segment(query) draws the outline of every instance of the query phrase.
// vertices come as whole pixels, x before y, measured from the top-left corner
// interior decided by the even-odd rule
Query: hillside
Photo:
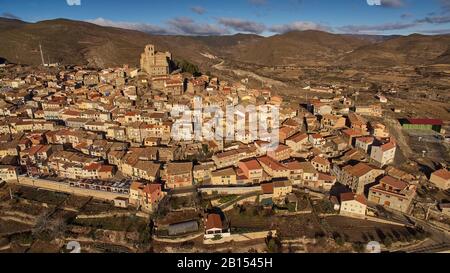
[[[207,69],[216,61],[211,59],[211,54],[227,60],[270,66],[279,65],[318,66],[336,65],[377,66],[418,65],[440,63],[450,63],[450,35],[430,36],[418,35],[402,36],[340,35],[317,31],[296,31],[269,37],[245,34],[239,34],[228,36],[210,36],[206,37],[150,35],[142,32],[95,25],[90,23],[61,19],[30,23],[0,17],[0,56],[12,62],[27,64],[41,64],[39,44],[42,44],[46,61],[68,64],[85,64],[102,67],[127,64],[138,65],[141,52],[146,44],[154,43],[159,51],[170,50],[176,60],[186,60]]]
[[[153,36],[141,32],[107,27],[103,27],[88,23],[61,19],[45,21],[33,24],[23,24],[9,27],[10,22],[4,20],[0,21],[0,55],[13,62],[28,64],[40,64],[39,42],[44,51],[46,61],[70,64],[87,64],[99,66],[106,66],[128,64],[135,65],[139,64],[139,58],[146,44],[151,43],[155,44],[158,50],[170,50],[176,58],[194,60],[199,63],[204,57],[197,53],[208,50],[201,43],[190,37],[166,36]]]
[[[402,36],[385,41],[381,43],[372,44],[361,47],[346,55],[340,61],[340,63],[357,66],[366,66],[370,64],[374,66],[382,66],[421,65],[439,63],[449,63],[448,54],[450,47],[450,35],[425,36],[425,35],[414,34],[409,36]]]
[[[244,45],[239,45],[234,48],[230,57],[236,60],[270,66],[279,65],[327,65],[334,61],[336,57],[362,46],[373,43],[363,39],[352,37],[311,30],[312,31],[295,31],[266,38],[256,43]]]

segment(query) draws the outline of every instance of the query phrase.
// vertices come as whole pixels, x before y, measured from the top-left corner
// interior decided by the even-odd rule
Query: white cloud
[[[67,4],[70,6],[81,6],[81,0],[66,0]]]
[[[175,34],[173,33],[172,33],[168,30],[162,27],[155,25],[143,23],[127,22],[114,21],[106,19],[100,17],[92,20],[85,20],[88,22],[102,26],[111,27],[121,28],[125,29],[136,30],[152,34],[163,34],[161,35],[170,34]]]
[[[268,29],[272,32],[277,33],[284,33],[292,31],[317,30],[331,32],[332,30],[330,27],[322,25],[317,23],[306,21],[297,21],[287,24],[279,25],[275,25]]]

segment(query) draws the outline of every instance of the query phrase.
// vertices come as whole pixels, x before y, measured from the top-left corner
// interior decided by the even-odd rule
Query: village
[[[32,247],[36,243],[34,226],[39,225],[41,233],[47,229],[39,220],[53,222],[61,213],[64,227],[71,226],[71,230],[55,235],[60,240],[49,239],[59,252],[70,241],[81,241],[87,236],[99,238],[95,230],[120,230],[126,238],[108,237],[108,244],[125,251],[177,252],[181,251],[282,252],[364,252],[368,242],[378,241],[384,251],[420,252],[430,250],[445,251],[450,249],[450,220],[449,121],[439,119],[402,117],[402,109],[387,107],[388,97],[379,93],[369,102],[347,95],[343,86],[309,86],[302,89],[311,96],[299,104],[285,98],[272,87],[252,88],[246,79],[234,82],[176,67],[170,52],[158,52],[153,45],[147,45],[142,53],[140,69],[126,66],[101,70],[80,66],[48,67],[25,73],[13,64],[3,65],[0,83],[0,186],[0,250],[13,248],[16,236],[32,231],[23,244]],[[254,112],[240,110],[230,118],[218,113],[239,105],[256,107]],[[25,225],[24,229],[7,228],[15,221]],[[276,109],[276,116],[267,116],[263,109]],[[199,116],[208,126],[200,128],[196,126]],[[253,114],[263,120],[256,129]],[[432,168],[422,162],[432,159]],[[21,206],[29,209],[13,211]],[[200,100],[201,109],[195,107]]]

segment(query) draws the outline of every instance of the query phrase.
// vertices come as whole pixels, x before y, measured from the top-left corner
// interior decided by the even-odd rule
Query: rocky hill
[[[296,31],[269,37],[244,34],[228,36],[211,36],[205,37],[152,35],[137,31],[100,26],[89,23],[64,19],[59,19],[30,23],[0,17],[0,56],[12,62],[26,64],[40,64],[39,43],[43,48],[46,62],[58,62],[66,64],[84,64],[102,67],[127,64],[138,65],[141,52],[146,44],[154,43],[159,51],[170,50],[176,59],[189,61],[206,68],[215,62],[214,56],[227,60],[270,66],[283,65],[310,66],[346,65],[357,66],[387,66],[418,65],[442,63],[450,63],[450,35],[427,36],[423,35],[392,36],[341,35],[317,31]]]

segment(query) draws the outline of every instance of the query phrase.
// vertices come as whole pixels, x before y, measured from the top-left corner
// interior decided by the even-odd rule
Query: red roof
[[[406,182],[396,179],[390,176],[384,176],[380,181],[380,182],[390,186],[396,189],[400,190],[404,190],[408,185]]]
[[[261,184],[261,187],[264,194],[273,194],[274,190],[274,184],[272,183],[268,183],[264,184]]]
[[[341,203],[343,202],[352,201],[354,200],[364,205],[367,205],[367,200],[364,195],[357,194],[351,193],[353,192],[349,192],[347,193],[343,193],[340,195]]]
[[[206,223],[205,225],[205,229],[208,230],[216,228],[217,229],[222,229],[223,227],[222,221],[220,215],[218,214],[209,214],[207,217]]]
[[[437,176],[445,180],[449,180],[450,178],[450,171],[449,171],[445,169],[440,169],[442,170],[439,170],[433,173],[433,175]]]
[[[408,124],[423,125],[443,125],[443,121],[438,119],[408,119],[406,120],[410,123]]]

